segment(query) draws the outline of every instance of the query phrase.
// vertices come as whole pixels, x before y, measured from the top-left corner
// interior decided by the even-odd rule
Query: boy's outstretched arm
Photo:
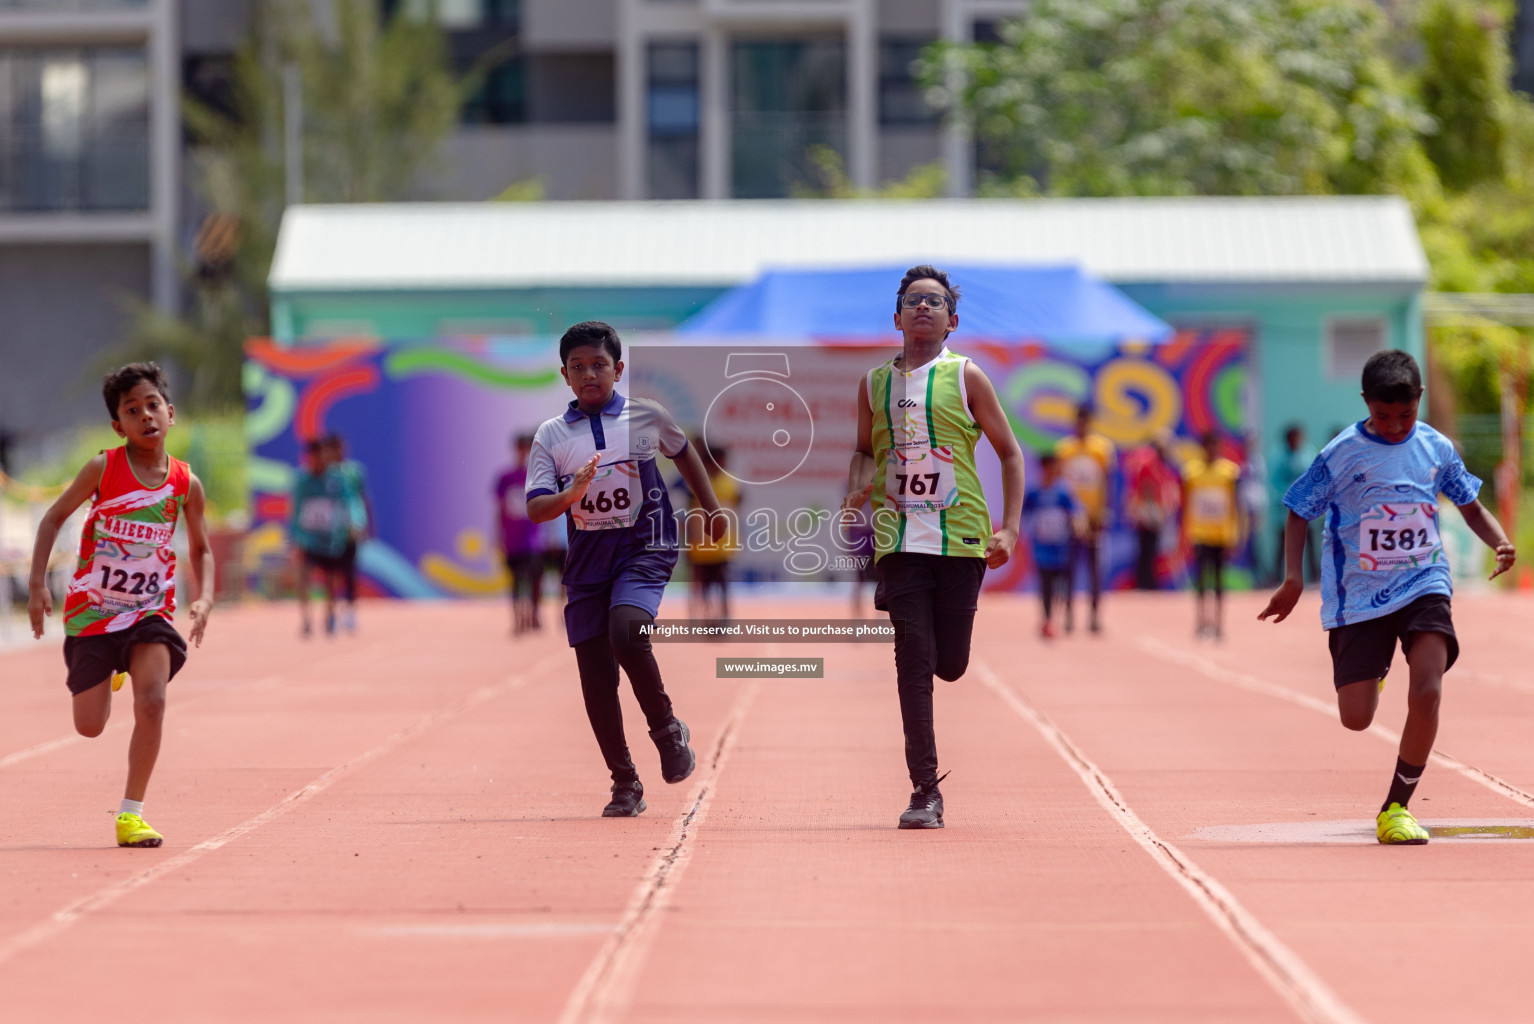
[[[1009,560],[1017,542],[1024,494],[1024,456],[989,379],[973,362],[967,362],[964,369],[971,414],[1000,458],[1003,484],[1003,510],[1000,527],[994,531],[985,551],[985,559],[989,568],[999,568]]]
[[[1497,566],[1489,578],[1493,579],[1512,568],[1516,557],[1515,547],[1496,518],[1477,499],[1466,505],[1458,506],[1467,524],[1478,537],[1496,553]]]
[[[705,467],[694,445],[690,444],[672,460],[706,516],[710,539],[717,541],[725,535],[729,525],[727,516],[715,515],[721,508]]]
[[[45,619],[52,612],[52,597],[46,586],[48,563],[59,532],[65,522],[99,487],[106,464],[106,456],[103,452],[88,461],[67,488],[43,516],[35,543],[29,583],[28,614],[34,638],[39,638],[43,635]]]
[[[200,646],[213,603],[211,589],[214,576],[214,560],[207,534],[205,515],[206,502],[204,489],[199,478],[192,474],[185,508],[190,566],[193,589],[189,610],[193,625],[188,639],[196,646]]]
[[[849,468],[848,492],[840,506],[843,511],[857,512],[870,498],[877,469],[872,450],[872,414],[869,404],[866,378],[860,380],[856,402],[857,418],[857,437]]]
[[[1259,614],[1259,620],[1265,620],[1273,615],[1275,623],[1283,621],[1293,610],[1303,591],[1303,554],[1308,535],[1308,522],[1291,509],[1287,516],[1284,535],[1285,579],[1274,593],[1264,611]]]
[[[577,470],[567,487],[555,494],[539,494],[526,502],[528,518],[535,523],[549,522],[561,515],[585,496],[600,461],[600,454],[595,454]]]

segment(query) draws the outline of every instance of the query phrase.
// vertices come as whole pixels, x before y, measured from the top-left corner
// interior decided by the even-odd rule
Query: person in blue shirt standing
[[[1282,501],[1289,489],[1308,469],[1317,455],[1317,449],[1307,441],[1304,428],[1298,423],[1292,423],[1284,429],[1282,448],[1276,453],[1271,474],[1271,493],[1278,504],[1274,518],[1275,546],[1271,579],[1276,583],[1285,577],[1285,559],[1284,542],[1287,511]],[[1306,583],[1314,583],[1320,576],[1319,555],[1321,540],[1318,522],[1312,522],[1307,533],[1307,546],[1304,565]]]
[[[1362,731],[1371,725],[1398,639],[1409,666],[1408,711],[1392,783],[1375,823],[1380,844],[1424,844],[1430,837],[1407,809],[1436,739],[1443,676],[1460,652],[1451,617],[1452,583],[1437,521],[1440,493],[1459,508],[1471,530],[1496,552],[1494,578],[1514,566],[1515,550],[1498,521],[1477,501],[1481,481],[1468,472],[1450,440],[1416,418],[1422,389],[1420,369],[1408,353],[1391,350],[1372,355],[1362,371],[1362,392],[1370,417],[1338,433],[1284,496],[1288,512],[1285,536],[1286,577],[1258,618],[1282,621],[1292,612],[1302,592],[1302,560],[1308,521],[1325,516],[1321,583],[1323,625],[1328,631],[1340,717],[1346,728]]]
[[[596,321],[573,325],[560,340],[561,373],[575,395],[562,415],[547,420],[536,430],[527,463],[526,514],[536,524],[564,516],[570,543],[564,569],[566,640],[574,648],[588,718],[612,779],[612,798],[601,814],[607,817],[634,817],[645,809],[642,785],[626,744],[618,692],[620,666],[628,677],[658,750],[664,782],[677,784],[692,775],[696,762],[687,725],[674,714],[645,627],[652,625],[678,556],[678,531],[665,484],[655,463],[658,454],[673,460],[704,513],[711,536],[718,540],[728,526],[699,455],[666,410],[654,401],[626,397],[614,389],[624,370],[620,339],[612,326]]]
[[[326,604],[326,633],[333,636],[336,628],[336,592],[345,575],[345,554],[347,546],[360,535],[366,524],[366,513],[360,497],[331,462],[327,445],[323,440],[312,440],[306,446],[306,467],[295,476],[290,512],[289,535],[294,546],[297,575],[297,596],[301,620],[301,635],[306,638],[313,634],[309,606],[309,591],[314,571],[322,575]]]
[[[1082,532],[1084,511],[1068,487],[1062,482],[1058,456],[1046,452],[1040,458],[1042,485],[1026,494],[1023,506],[1023,520],[1030,538],[1037,570],[1043,617],[1039,634],[1047,640],[1057,635],[1053,621],[1054,600],[1058,593],[1068,610],[1072,600],[1070,573],[1071,542]]]

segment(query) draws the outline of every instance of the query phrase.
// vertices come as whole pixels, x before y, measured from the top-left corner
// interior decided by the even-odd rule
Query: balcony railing
[[[76,148],[45,144],[41,131],[0,127],[0,212],[80,212],[141,211],[149,208],[149,141],[147,124],[101,130],[85,137]]]
[[[86,11],[106,11],[143,8],[148,5],[149,0],[0,0],[0,14],[15,11],[73,12]]]

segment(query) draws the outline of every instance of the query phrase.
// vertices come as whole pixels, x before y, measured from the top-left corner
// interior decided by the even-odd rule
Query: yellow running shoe
[[[111,688],[113,692],[119,691],[128,679],[128,673],[124,672],[114,673],[111,679]]]
[[[117,815],[116,824],[117,845],[121,847],[151,848],[162,846],[163,836],[154,830],[137,814],[125,812]]]
[[[1421,845],[1429,842],[1429,833],[1419,825],[1413,815],[1405,808],[1396,803],[1391,803],[1387,809],[1377,816],[1377,839],[1380,844]]]

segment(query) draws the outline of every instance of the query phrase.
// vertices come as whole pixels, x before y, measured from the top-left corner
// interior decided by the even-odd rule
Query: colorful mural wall
[[[336,431],[368,471],[376,520],[374,535],[360,549],[359,562],[369,592],[403,597],[486,596],[501,592],[503,573],[494,547],[492,483],[511,460],[510,440],[559,411],[571,397],[559,374],[554,340],[470,340],[421,343],[338,342],[294,349],[259,341],[248,344],[245,371],[253,522],[246,558],[274,567],[286,557],[285,527],[293,476],[305,440]],[[1164,433],[1177,436],[1185,449],[1207,429],[1222,433],[1229,455],[1240,460],[1250,414],[1246,335],[1239,331],[1184,332],[1165,345],[1126,344],[1061,348],[954,339],[954,349],[974,358],[991,378],[1024,448],[1036,454],[1070,431],[1077,403],[1090,399],[1098,409],[1098,428],[1123,451]],[[696,433],[722,381],[695,342],[692,351],[642,337],[629,355],[633,388],[666,401],[684,428]],[[819,353],[823,370],[802,370],[815,345],[769,347],[792,354],[811,409],[832,408],[831,419],[846,416],[861,370],[888,357],[886,350],[837,348]],[[795,486],[757,488],[760,499],[835,509],[841,496],[850,438],[832,422],[816,429],[817,455],[804,466],[827,465]],[[1107,562],[1112,583],[1126,586],[1133,559],[1133,535],[1120,519],[1108,539]],[[993,513],[1000,511],[999,465],[983,443],[981,470]],[[1030,583],[1026,558],[988,577],[988,587],[1017,588]]]

